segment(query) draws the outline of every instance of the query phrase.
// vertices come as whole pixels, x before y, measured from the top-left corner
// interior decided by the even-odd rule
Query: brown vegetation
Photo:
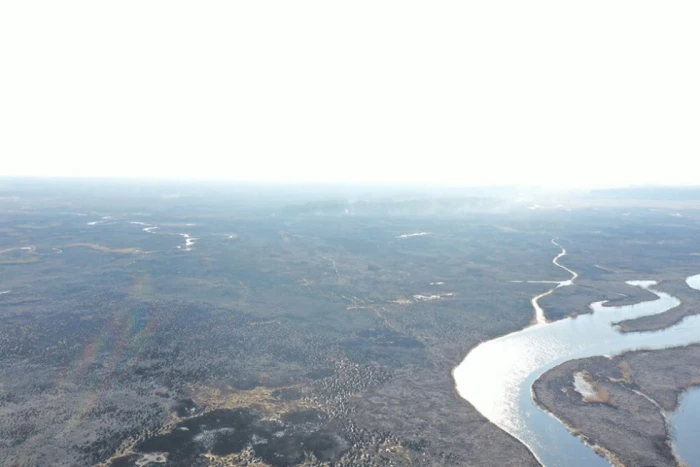
[[[633,383],[633,379],[632,372],[631,368],[628,362],[624,361],[621,361],[618,365],[623,377],[622,380],[625,382],[630,384]]]
[[[131,247],[125,248],[112,248],[102,245],[91,243],[75,243],[73,244],[66,245],[61,248],[73,248],[78,247],[89,248],[89,249],[106,253],[125,254],[134,254],[142,252],[140,249]]]

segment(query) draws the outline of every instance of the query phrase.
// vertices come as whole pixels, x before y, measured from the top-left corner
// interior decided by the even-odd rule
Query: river
[[[668,418],[672,425],[674,433],[674,438],[675,450],[678,456],[688,465],[692,467],[700,465],[700,443],[698,443],[698,438],[697,429],[700,418],[700,388],[695,388],[690,390],[681,397],[679,408],[675,413],[669,414]]]
[[[700,341],[700,316],[693,316],[672,327],[660,331],[622,334],[614,328],[613,323],[663,312],[678,305],[680,301],[676,298],[653,289],[654,281],[629,281],[628,284],[649,290],[657,296],[657,300],[621,307],[604,307],[602,301],[591,304],[592,313],[548,323],[536,318],[537,324],[516,332],[483,343],[472,349],[453,373],[458,393],[489,420],[524,443],[544,466],[606,466],[610,463],[599,456],[576,437],[557,419],[538,408],[533,401],[531,389],[534,381],[546,371],[568,360],[603,355],[612,355],[639,348],[656,349],[690,344]],[[700,290],[700,275],[688,277],[687,285]],[[567,253],[562,247],[562,253],[554,259],[558,260]],[[567,269],[576,279],[575,272]]]

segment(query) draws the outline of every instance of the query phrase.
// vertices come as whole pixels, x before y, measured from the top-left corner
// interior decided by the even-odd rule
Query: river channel
[[[462,362],[453,372],[458,393],[489,420],[524,443],[544,466],[606,466],[610,464],[569,432],[559,420],[537,407],[533,400],[531,388],[536,379],[546,371],[568,360],[603,355],[614,355],[628,350],[641,349],[658,349],[700,342],[700,316],[693,316],[672,327],[660,331],[622,334],[615,329],[614,322],[661,313],[678,305],[680,301],[674,297],[653,289],[654,281],[629,281],[628,284],[649,290],[657,296],[657,300],[619,307],[604,307],[601,301],[590,305],[592,313],[549,323],[539,323],[519,331],[483,343],[471,350]],[[700,290],[700,275],[689,277],[687,282],[690,287]]]

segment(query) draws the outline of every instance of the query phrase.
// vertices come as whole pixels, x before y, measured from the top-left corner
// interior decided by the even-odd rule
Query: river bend
[[[611,355],[642,348],[655,349],[686,345],[700,341],[700,316],[692,316],[674,326],[660,331],[637,333],[619,333],[614,326],[615,322],[661,313],[681,304],[677,298],[653,289],[654,281],[629,281],[628,284],[646,289],[658,296],[656,300],[620,307],[604,307],[601,301],[590,305],[592,313],[548,323],[537,320],[537,324],[524,329],[483,343],[472,349],[453,373],[458,393],[489,420],[524,443],[545,466],[578,466],[585,467],[610,465],[607,461],[599,456],[576,437],[557,419],[538,408],[534,403],[531,389],[534,381],[546,371],[568,360],[603,355]],[[700,275],[689,277],[687,282],[690,287],[700,290]],[[571,273],[572,281],[577,277],[576,273],[558,264],[558,259],[567,254],[564,248],[553,262]]]

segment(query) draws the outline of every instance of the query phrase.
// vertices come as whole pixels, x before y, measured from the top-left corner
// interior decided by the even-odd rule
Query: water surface
[[[675,453],[689,466],[694,467],[700,466],[700,444],[698,441],[698,424],[700,421],[700,388],[695,388],[685,393],[681,398],[678,410],[669,416],[674,434]]]
[[[523,442],[545,466],[585,466],[610,465],[570,433],[566,427],[555,418],[539,409],[533,402],[531,391],[532,384],[544,372],[568,360],[594,356],[619,354],[624,351],[644,348],[655,349],[684,345],[700,341],[700,316],[693,316],[670,328],[654,332],[621,334],[614,326],[615,322],[660,313],[681,304],[677,298],[653,289],[654,281],[631,281],[627,283],[649,290],[657,296],[657,300],[621,307],[603,307],[602,302],[592,303],[592,313],[547,324],[538,324],[517,332],[481,344],[470,351],[463,361],[453,372],[458,392],[488,419]],[[700,275],[688,279],[688,285],[700,289]]]

